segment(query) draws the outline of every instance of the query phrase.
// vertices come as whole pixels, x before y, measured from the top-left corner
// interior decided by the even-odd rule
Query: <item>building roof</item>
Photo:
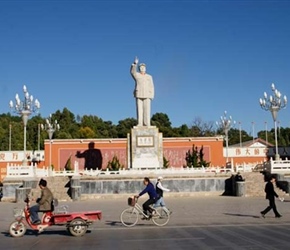
[[[273,147],[274,145],[260,138],[256,138],[256,139],[248,141],[242,142],[242,147],[259,147],[263,146],[268,147]],[[240,143],[232,145],[228,146],[230,147],[240,147]]]

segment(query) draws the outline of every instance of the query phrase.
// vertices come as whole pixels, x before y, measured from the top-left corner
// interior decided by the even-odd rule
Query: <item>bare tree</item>
[[[191,129],[193,134],[193,136],[200,137],[214,136],[215,134],[214,123],[213,121],[209,121],[207,122],[203,121],[200,117],[195,117],[192,123]]]

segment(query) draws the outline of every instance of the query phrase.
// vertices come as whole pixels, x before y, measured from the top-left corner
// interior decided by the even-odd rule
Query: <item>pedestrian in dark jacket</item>
[[[157,200],[157,194],[154,185],[151,183],[149,178],[147,177],[145,177],[143,181],[144,185],[146,186],[144,190],[142,192],[141,191],[137,197],[138,198],[144,194],[148,192],[149,198],[143,205],[143,211],[145,215],[148,215],[148,210],[151,214],[152,210],[150,207],[150,205],[154,204]]]
[[[267,183],[265,187],[266,197],[269,201],[269,205],[265,210],[261,211],[261,214],[264,219],[265,217],[265,216],[272,208],[276,218],[280,218],[281,216],[279,212],[277,210],[275,202],[275,197],[278,198],[280,198],[279,197],[275,191],[274,188],[274,184],[276,181],[275,176],[271,176],[269,181]],[[280,199],[281,201],[283,200],[281,199]]]

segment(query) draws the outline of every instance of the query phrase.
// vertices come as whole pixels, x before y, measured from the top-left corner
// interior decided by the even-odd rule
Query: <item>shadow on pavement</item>
[[[122,221],[106,221],[105,224],[110,226],[114,226],[123,227],[125,228],[121,222]],[[138,222],[135,226],[135,227],[138,226],[148,226],[148,224]]]
[[[244,217],[249,217],[256,218],[260,218],[260,216],[254,215],[240,214],[229,213],[225,213],[223,214],[231,216]]]
[[[121,221],[106,221],[105,223],[106,225],[115,226],[122,226],[122,225]]]
[[[24,236],[22,237],[29,236],[33,236],[50,235],[58,235],[69,236],[73,237],[70,233],[65,230],[54,230],[46,231],[46,230],[40,233],[37,232],[39,231],[28,229],[27,230]],[[2,234],[6,237],[9,237],[14,238],[7,231],[0,234]],[[86,234],[91,233],[91,230],[87,230]]]

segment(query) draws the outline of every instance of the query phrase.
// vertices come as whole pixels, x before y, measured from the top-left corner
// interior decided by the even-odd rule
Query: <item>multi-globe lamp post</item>
[[[53,123],[52,120],[52,116],[50,113],[49,119],[46,119],[46,121],[45,125],[41,124],[41,127],[42,129],[47,131],[49,138],[50,143],[49,158],[49,167],[51,167],[52,157],[52,139],[54,132],[60,129],[60,125],[58,123],[56,119]]]
[[[271,112],[274,123],[275,137],[275,160],[279,160],[280,158],[278,150],[277,131],[277,119],[278,111],[286,107],[287,103],[287,98],[285,94],[283,98],[281,98],[282,96],[281,92],[277,90],[274,84],[275,83],[272,83],[271,87],[273,94],[268,97],[268,96],[266,92],[264,92],[264,97],[259,99],[260,104],[261,108],[267,111]]]
[[[34,100],[33,96],[29,94],[29,93],[26,86],[24,84],[23,89],[24,94],[24,98],[22,101],[17,93],[15,99],[15,105],[12,100],[9,103],[10,109],[22,117],[24,128],[24,150],[23,148],[24,154],[23,165],[27,165],[26,148],[26,130],[28,119],[30,115],[37,112],[40,108],[40,103],[36,98],[34,102]]]
[[[228,133],[231,128],[235,122],[236,121],[233,121],[231,116],[227,117],[227,111],[225,111],[223,116],[220,117],[220,121],[218,122],[217,120],[216,125],[223,130],[225,134],[226,148],[226,163],[228,163]]]

